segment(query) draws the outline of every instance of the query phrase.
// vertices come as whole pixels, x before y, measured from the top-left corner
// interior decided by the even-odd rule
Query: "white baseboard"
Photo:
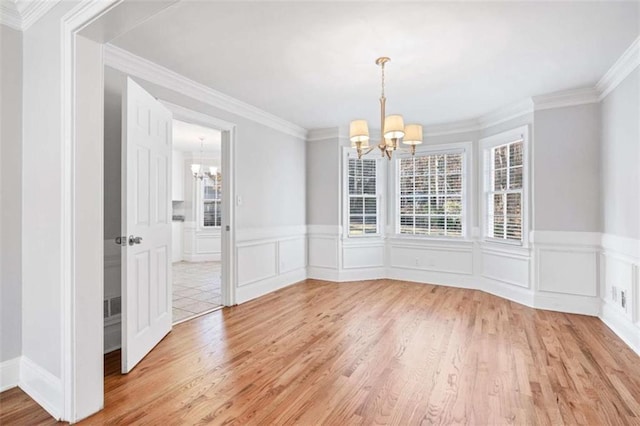
[[[600,319],[637,354],[640,356],[640,328],[637,327],[623,315],[617,311],[617,308],[611,306],[609,303],[603,302],[600,315]]]
[[[480,281],[481,285],[478,289],[487,293],[530,307],[534,307],[534,296],[533,291],[527,288],[515,285],[485,277],[481,277]]]
[[[337,269],[313,266],[309,266],[307,269],[308,273],[308,279],[314,279],[328,281],[339,282],[340,280],[339,274]]]
[[[592,316],[599,316],[602,301],[599,297],[575,295],[541,292],[537,292],[534,296],[534,308],[574,314],[578,314]]]
[[[302,268],[255,282],[236,288],[236,303],[240,304],[267,294],[282,288],[289,286],[306,279],[307,277],[307,268]]]
[[[391,267],[386,270],[386,276],[379,277],[398,280],[437,285],[470,289],[477,289],[477,282],[473,275],[451,273],[431,271],[426,270]]]
[[[0,392],[10,389],[14,387],[18,386],[19,382],[20,372],[20,361],[21,357],[15,357],[15,358],[1,362],[0,365]]]
[[[20,374],[19,387],[44,409],[53,417],[58,420],[62,419],[63,409],[63,389],[61,379],[55,376],[26,357],[22,355],[20,366]]]
[[[121,348],[121,322],[117,321],[109,324],[105,324],[104,331],[104,353],[106,354],[114,351]]]
[[[367,280],[372,280],[386,278],[386,269],[383,267],[373,267],[371,268],[365,268],[343,269],[338,272],[338,277],[337,281],[340,282],[358,281]]]
[[[221,253],[215,253],[195,254],[191,254],[183,253],[182,261],[189,262],[204,262],[217,261],[221,261]]]

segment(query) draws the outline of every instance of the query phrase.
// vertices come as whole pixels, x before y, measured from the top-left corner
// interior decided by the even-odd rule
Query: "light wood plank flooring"
[[[567,424],[640,424],[640,359],[597,318],[535,310],[477,291],[385,280],[338,284],[309,280],[242,305],[218,311],[178,325],[128,376],[119,375],[117,354],[106,358],[105,410],[86,420],[83,424],[262,424],[338,425],[357,424],[518,424],[554,425]],[[16,391],[8,398],[4,396],[0,424],[28,424],[27,415],[37,409]]]

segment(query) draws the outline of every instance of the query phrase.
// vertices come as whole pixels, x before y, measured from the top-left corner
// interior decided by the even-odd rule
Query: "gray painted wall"
[[[21,352],[21,331],[22,327],[21,290],[22,282],[21,263],[22,237],[21,233],[22,219],[22,49],[22,33],[0,24],[0,142],[0,182],[1,186],[0,205],[1,216],[0,229],[0,274],[0,362],[19,356]]]
[[[602,144],[601,148],[602,166],[602,206],[603,232],[623,237],[640,239],[640,68],[636,68],[623,82],[602,101]]]
[[[306,186],[305,167],[306,145],[303,141],[247,119],[210,106],[178,93],[139,79],[134,79],[156,97],[217,118],[236,124],[236,145],[235,149],[236,163],[235,177],[236,195],[242,197],[242,205],[236,205],[236,229],[306,225]],[[114,174],[119,173],[119,158],[115,152],[117,143],[119,149],[120,131],[119,119],[113,115],[120,115],[120,108],[116,106],[120,95],[113,91],[123,75],[119,71],[106,67],[105,75],[105,176],[109,176],[108,182],[112,187],[108,193],[105,189],[105,206],[119,206],[120,185]],[[117,237],[119,228],[119,208],[112,207],[113,213],[105,214],[105,230]]]
[[[63,234],[62,221],[63,191],[62,184],[62,149],[64,145],[61,139],[61,90],[60,21],[63,15],[74,6],[75,2],[60,2],[23,34],[23,169],[31,172],[23,174],[23,205],[22,260],[22,355],[57,377],[61,377],[62,337],[62,325],[60,320],[62,311],[62,239],[69,236]]]
[[[534,221],[536,230],[555,231],[600,232],[600,108],[598,103],[536,111],[534,115],[533,161]]]
[[[307,195],[306,204],[306,224],[311,225],[324,225],[339,226],[341,215],[339,210],[340,192],[340,176],[341,150],[338,138],[334,138],[307,142],[306,161],[306,178],[307,182],[306,191]]]
[[[105,88],[104,99],[104,233],[105,239],[112,240],[120,235],[121,209],[121,93],[122,75],[111,68],[105,67],[104,84]]]

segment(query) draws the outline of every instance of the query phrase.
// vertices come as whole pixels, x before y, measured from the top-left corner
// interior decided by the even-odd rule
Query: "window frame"
[[[377,151],[371,153],[367,156],[363,156],[362,160],[374,160],[376,163],[376,204],[377,232],[368,234],[354,235],[350,234],[350,215],[349,209],[350,205],[349,182],[349,159],[353,158],[357,159],[357,153],[355,149],[349,148],[344,148],[343,153],[343,170],[341,174],[342,178],[343,198],[342,196],[343,237],[347,239],[362,239],[379,238],[384,235],[385,224],[383,203],[384,199],[382,191],[384,180],[383,162],[386,158],[382,158],[376,155]]]
[[[526,248],[529,244],[529,171],[530,167],[529,160],[529,125],[524,125],[480,140],[481,149],[480,168],[479,172],[480,176],[481,187],[479,193],[481,197],[480,203],[481,215],[482,241],[489,243]],[[517,240],[493,237],[489,232],[489,207],[488,198],[489,192],[494,192],[491,190],[492,180],[490,174],[493,149],[502,146],[511,144],[521,140],[523,144],[522,151],[522,188],[521,211],[522,219],[521,240]]]
[[[206,176],[202,180],[198,180],[199,186],[199,199],[198,201],[200,216],[198,225],[200,229],[205,230],[220,230],[222,227],[222,196],[220,191],[220,198],[205,198],[205,180],[210,178]],[[205,215],[204,210],[206,201],[213,201],[218,203],[220,214],[220,225],[205,225]],[[217,175],[214,181],[214,186],[217,180]],[[217,174],[221,174],[219,169]]]
[[[394,158],[392,162],[393,188],[393,238],[424,240],[444,240],[454,242],[470,241],[472,237],[471,232],[472,226],[469,221],[473,219],[473,210],[474,198],[472,189],[473,173],[473,142],[455,142],[451,143],[432,145],[421,144],[416,148],[415,156],[446,154],[462,154],[462,175],[461,198],[462,202],[461,219],[461,236],[444,235],[404,234],[400,232],[401,183],[400,174],[400,160],[413,157],[409,152],[401,151],[394,152]]]

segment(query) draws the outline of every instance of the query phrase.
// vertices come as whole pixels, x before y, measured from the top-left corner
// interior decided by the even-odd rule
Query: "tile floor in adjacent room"
[[[174,323],[179,322],[215,308],[221,305],[221,262],[177,262],[173,264],[173,319]]]

